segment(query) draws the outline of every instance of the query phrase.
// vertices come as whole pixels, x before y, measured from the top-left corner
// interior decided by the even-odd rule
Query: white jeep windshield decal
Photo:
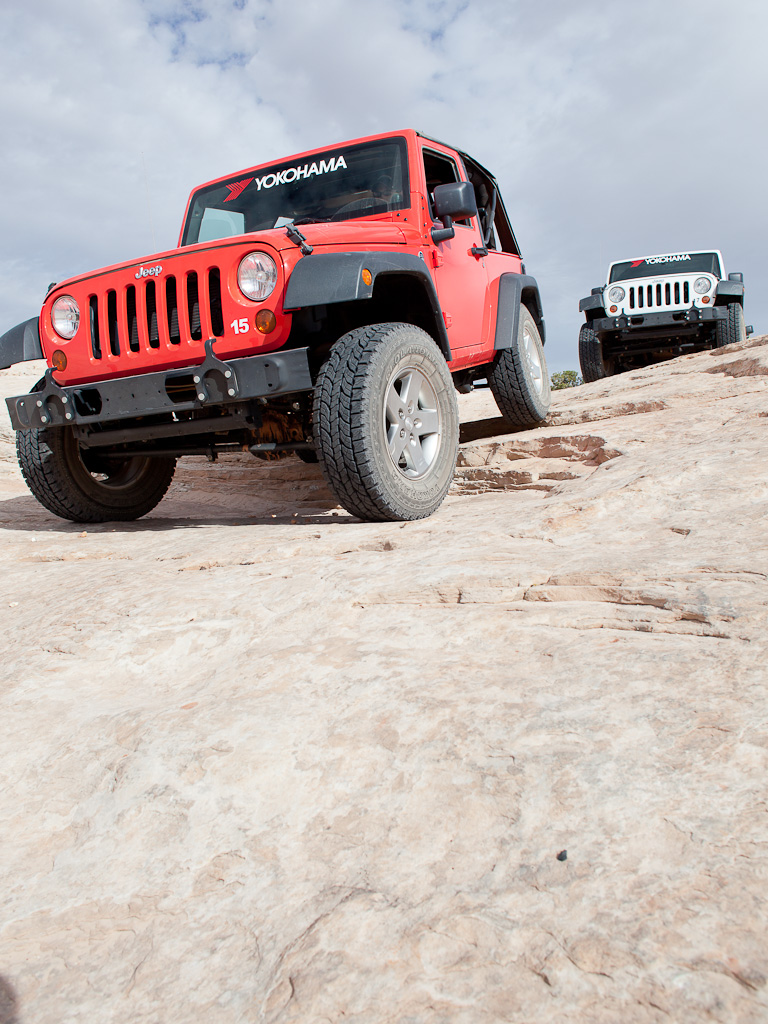
[[[613,264],[610,271],[609,283],[631,280],[639,278],[656,277],[671,274],[694,273],[708,273],[720,278],[721,271],[718,254],[714,252],[684,253],[655,256]]]
[[[310,159],[264,169],[200,190],[194,195],[184,232],[183,244],[190,244],[293,224],[345,220],[370,216],[406,208],[410,205],[407,152],[404,138],[396,137],[315,156]]]

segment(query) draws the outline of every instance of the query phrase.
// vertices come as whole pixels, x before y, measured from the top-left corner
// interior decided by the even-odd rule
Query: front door
[[[483,247],[478,216],[454,222],[455,237],[437,244],[431,252],[433,275],[445,320],[452,353],[452,366],[470,365],[488,345],[490,313],[487,273],[484,256],[472,254],[471,249]],[[465,179],[453,156],[424,146],[423,156],[427,201],[430,213],[437,227],[442,226],[435,220],[432,196],[435,186]]]

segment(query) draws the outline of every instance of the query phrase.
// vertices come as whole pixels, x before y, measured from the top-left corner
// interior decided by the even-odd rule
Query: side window
[[[496,182],[487,170],[465,155],[463,161],[468,179],[474,187],[479,219],[480,232],[488,249],[520,256],[520,250],[512,229]]]
[[[453,160],[441,154],[425,149],[423,154],[429,206],[432,220],[437,220],[434,208],[433,196],[434,188],[439,185],[452,183],[462,180],[459,175],[457,166]],[[471,219],[455,220],[454,224],[465,226],[471,226]]]

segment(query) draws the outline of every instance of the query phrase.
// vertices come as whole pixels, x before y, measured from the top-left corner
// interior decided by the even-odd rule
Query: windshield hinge
[[[297,228],[293,225],[286,226],[286,232],[290,240],[300,248],[302,255],[310,255],[313,251],[313,247],[307,243],[305,235]]]

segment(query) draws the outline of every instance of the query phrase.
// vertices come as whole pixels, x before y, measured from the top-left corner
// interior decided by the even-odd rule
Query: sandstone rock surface
[[[292,459],[263,465],[248,457],[183,463],[167,499],[144,521],[84,528],[58,520],[33,501],[17,471],[7,417],[0,438],[2,788],[0,794],[0,1013],[1,1024],[84,1022],[355,1024],[768,1021],[768,802],[768,699],[766,685],[768,338],[556,393],[549,423],[537,431],[508,435],[487,392],[463,398],[464,436],[454,488],[436,517],[413,524],[361,524],[335,506],[316,468]],[[25,391],[36,377],[34,366],[0,373],[3,394]]]

